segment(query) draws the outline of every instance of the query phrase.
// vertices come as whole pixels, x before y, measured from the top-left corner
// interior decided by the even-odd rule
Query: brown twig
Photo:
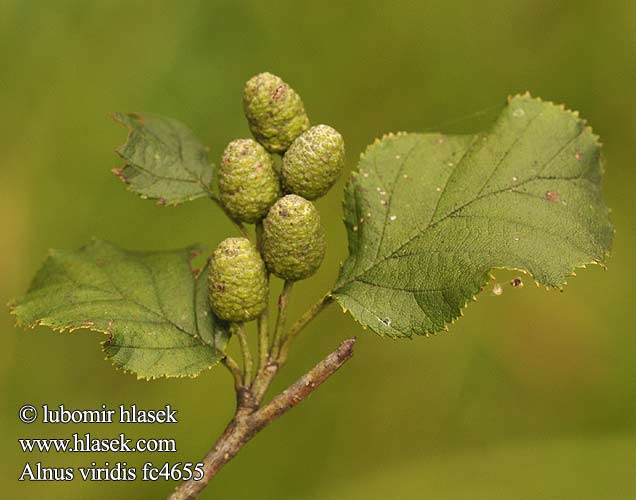
[[[341,367],[353,354],[355,338],[351,338],[342,342],[339,347],[293,384],[260,409],[260,399],[249,389],[238,390],[237,408],[233,419],[204,459],[204,477],[199,481],[190,480],[181,484],[169,498],[169,500],[190,500],[195,499],[222,467],[232,459],[246,443],[252,439],[257,433],[302,401]],[[270,363],[261,374],[271,382],[278,368],[278,363]],[[265,385],[269,385],[265,379]]]

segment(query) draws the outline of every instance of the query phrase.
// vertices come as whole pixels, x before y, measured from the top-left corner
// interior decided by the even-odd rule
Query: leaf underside
[[[102,343],[103,350],[117,367],[135,373],[141,378],[194,376],[217,363],[222,357],[229,335],[226,325],[216,318],[209,307],[207,285],[207,267],[194,277],[190,264],[195,248],[163,252],[131,252],[122,250],[109,243],[97,240],[76,251],[53,250],[37,274],[27,294],[12,306],[19,325],[30,327],[44,325],[60,331],[84,328],[105,333],[109,338]]]
[[[489,132],[472,136],[449,136],[438,134],[391,134],[369,146],[346,188],[344,206],[350,253],[342,268],[332,296],[362,324],[383,336],[398,337],[435,333],[460,316],[461,310],[486,284],[491,268],[505,268],[526,271],[545,287],[562,287],[575,268],[604,261],[611,246],[613,231],[600,189],[602,168],[598,138],[578,115],[559,106],[526,95],[512,97]]]
[[[125,167],[112,170],[122,181],[129,185],[129,189],[146,198],[156,199],[160,205],[172,205],[210,195],[210,186],[212,181],[214,166],[208,163],[207,149],[194,135],[190,129],[176,120],[151,114],[115,113],[113,118],[127,127],[129,131],[126,143],[117,149],[117,153],[125,162]]]

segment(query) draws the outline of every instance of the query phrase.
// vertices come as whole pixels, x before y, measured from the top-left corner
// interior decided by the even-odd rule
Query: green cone
[[[251,78],[245,85],[243,97],[244,112],[249,124],[250,129],[256,140],[272,153],[283,153],[300,134],[309,128],[309,121],[301,99],[297,93],[279,77],[269,73],[261,73]]]
[[[282,279],[294,281],[306,278],[313,274],[319,267],[325,255],[325,238],[318,211],[312,203],[299,196],[291,194],[279,199],[270,209],[267,216],[263,221],[263,238],[262,245],[263,255],[269,270],[274,274]]]
[[[238,139],[229,143],[224,152],[218,171],[218,180],[220,197],[223,204],[231,216],[237,220],[252,223],[256,222],[265,216],[268,210],[280,196],[280,184],[278,176],[273,167],[273,159],[262,146],[252,139]]]
[[[295,140],[285,154],[282,165],[282,178],[284,187],[286,191],[297,194],[309,200],[313,200],[326,194],[341,173],[344,166],[345,152],[343,137],[334,129],[326,125],[317,125],[306,131]]]
[[[268,288],[264,263],[256,249],[247,238],[227,238],[220,243],[213,253],[211,258],[208,278],[210,303],[213,311],[221,319],[234,322],[240,322],[253,320],[265,310],[267,303]]]

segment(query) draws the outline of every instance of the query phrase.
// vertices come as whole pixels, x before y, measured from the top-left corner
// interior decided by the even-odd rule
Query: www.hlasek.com
[[[158,464],[147,462],[140,467],[129,466],[126,462],[103,462],[91,461],[87,465],[78,467],[54,467],[38,462],[27,462],[17,478],[21,481],[71,481],[78,478],[84,481],[133,481],[139,479],[145,481],[170,480],[174,481],[191,480],[200,481],[204,475],[203,463],[180,462],[172,463],[167,462]],[[68,409],[63,404],[58,407],[23,405],[18,412],[19,420],[27,425],[36,422],[47,424],[107,424],[115,422],[127,424],[177,424],[177,410],[168,405],[160,409],[142,409],[134,405],[120,405],[115,409],[102,405],[100,409],[92,410]],[[144,452],[174,453],[177,451],[176,440],[169,438],[147,438],[131,439],[121,432],[117,437],[97,438],[88,433],[73,433],[67,438],[18,438],[19,449],[24,453],[121,453]]]

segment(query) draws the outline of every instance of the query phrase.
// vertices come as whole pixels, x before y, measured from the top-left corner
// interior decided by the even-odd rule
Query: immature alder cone
[[[220,198],[227,211],[236,220],[253,223],[264,217],[269,209],[280,196],[280,182],[273,166],[273,159],[262,146],[252,139],[239,139],[233,141],[226,147],[218,171],[218,178]]]
[[[257,141],[272,153],[281,153],[287,150],[293,141],[303,132],[309,128],[309,120],[300,97],[291,87],[278,77],[269,73],[261,73],[251,78],[245,85],[243,97],[244,110],[250,129]]]
[[[344,166],[345,151],[343,137],[334,129],[326,125],[317,125],[306,131],[295,140],[285,154],[282,165],[282,176],[284,187],[287,191],[297,194],[309,200],[313,200],[326,194],[337,179]]]
[[[262,244],[263,254],[269,270],[277,276],[284,279],[293,281],[307,278],[317,270],[323,260],[325,252],[325,238],[318,211],[312,203],[299,196],[291,194],[280,199],[272,206],[263,222],[263,237]]]
[[[211,258],[208,278],[210,303],[213,311],[221,319],[234,322],[242,322],[254,319],[262,313],[266,307],[268,290],[265,267],[264,263],[256,249],[247,238],[227,238],[218,245]]]

